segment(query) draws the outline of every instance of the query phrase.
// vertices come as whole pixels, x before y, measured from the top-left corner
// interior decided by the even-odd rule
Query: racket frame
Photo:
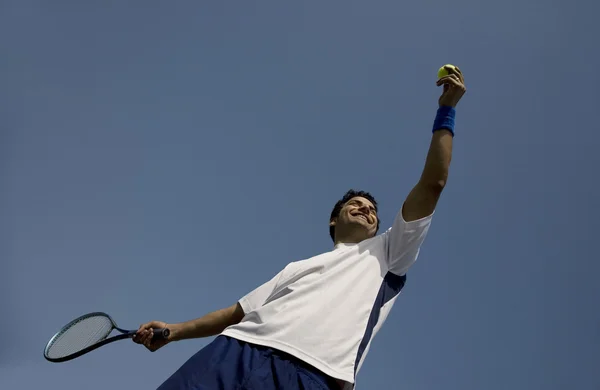
[[[136,334],[137,330],[126,330],[118,327],[112,317],[106,313],[102,312],[92,312],[81,316],[71,321],[65,325],[49,340],[44,349],[44,355],[45,359],[51,362],[56,363],[64,362],[74,359],[92,351],[107,344],[120,340],[131,338]],[[69,355],[57,358],[51,358],[48,356],[48,352],[55,340],[76,323],[91,317],[97,317],[99,316],[105,317],[110,320],[112,327],[108,333],[106,338],[81,350]],[[153,339],[168,338],[170,331],[166,327],[165,329],[154,329]],[[116,330],[122,333],[122,334],[108,338],[108,335],[114,331],[112,330]]]

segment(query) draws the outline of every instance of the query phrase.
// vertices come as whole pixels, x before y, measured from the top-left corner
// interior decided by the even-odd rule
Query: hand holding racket
[[[149,349],[153,348],[155,350],[166,344],[169,340],[170,332],[165,323],[159,322],[153,322],[148,324],[161,324],[157,328],[150,330],[153,327],[145,328],[141,332],[143,325],[138,331],[132,330],[125,330],[117,327],[115,322],[108,314],[100,312],[93,312],[77,318],[70,322],[54,335],[47,344],[44,350],[44,357],[51,362],[63,362],[71,360],[112,342],[129,338],[139,337]],[[119,331],[122,334],[107,338],[113,330]],[[136,336],[137,332],[142,335]]]
[[[141,325],[137,331],[133,336],[133,342],[144,345],[147,349],[153,352],[157,350],[167,344],[171,341],[168,336],[167,338],[159,337],[154,337],[154,334],[159,330],[168,328],[168,324],[160,321],[151,321],[151,322]]]

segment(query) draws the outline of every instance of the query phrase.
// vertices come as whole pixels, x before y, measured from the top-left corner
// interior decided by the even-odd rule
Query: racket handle
[[[153,329],[153,335],[152,340],[154,341],[163,339],[167,340],[170,334],[170,330],[167,328],[162,328],[160,329]]]

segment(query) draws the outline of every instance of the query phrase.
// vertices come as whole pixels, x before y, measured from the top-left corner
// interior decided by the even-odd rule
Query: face
[[[357,233],[362,232],[366,237],[370,237],[374,236],[377,230],[377,225],[378,217],[374,206],[368,199],[361,197],[355,197],[351,199],[343,206],[337,219],[334,223],[336,227],[336,232],[342,233],[342,230],[347,233],[350,231]]]

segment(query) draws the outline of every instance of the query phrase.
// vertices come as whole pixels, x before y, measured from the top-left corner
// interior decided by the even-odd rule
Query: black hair
[[[342,198],[338,200],[333,209],[331,213],[330,220],[331,221],[339,216],[341,210],[345,204],[351,199],[355,197],[361,197],[365,198],[371,202],[377,212],[377,203],[374,197],[369,193],[364,191],[349,189]],[[335,242],[335,226],[329,226],[329,231],[331,239]],[[377,218],[377,231],[379,228],[379,218]]]

